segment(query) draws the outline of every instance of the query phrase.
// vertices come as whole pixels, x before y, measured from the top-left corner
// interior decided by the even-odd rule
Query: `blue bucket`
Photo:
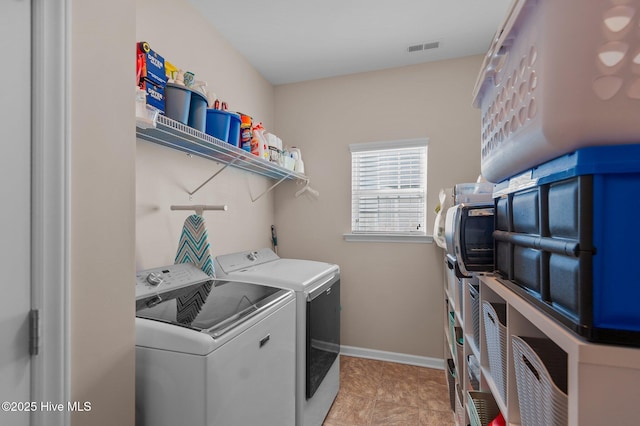
[[[171,83],[167,83],[165,90],[165,114],[166,116],[183,124],[188,125],[189,114],[191,101],[192,91],[185,87],[184,86]]]
[[[229,128],[229,134],[227,142],[235,147],[239,147],[240,134],[241,120],[239,115],[234,113],[230,113],[231,118]]]
[[[208,104],[207,99],[204,95],[196,91],[191,91],[191,97],[190,104],[188,121],[188,125],[193,128],[202,132],[205,132],[206,127],[207,107]]]
[[[209,135],[225,142],[228,141],[231,116],[230,112],[214,109],[206,109],[206,128],[205,132]]]

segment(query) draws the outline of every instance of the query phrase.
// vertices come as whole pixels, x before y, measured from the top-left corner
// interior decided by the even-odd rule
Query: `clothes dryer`
[[[240,281],[293,290],[296,298],[296,399],[296,426],[321,426],[339,390],[340,316],[340,270],[338,265],[308,260],[290,259],[281,258],[270,249],[265,248],[259,250],[242,252],[218,256],[216,260],[216,270],[219,275],[230,281]]]

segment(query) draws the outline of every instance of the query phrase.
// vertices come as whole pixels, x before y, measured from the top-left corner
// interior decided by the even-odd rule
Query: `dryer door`
[[[340,351],[340,280],[336,277],[334,282],[320,287],[317,291],[312,292],[307,303],[307,310],[306,375],[306,395],[307,399],[312,397],[322,382],[324,378],[338,356]]]

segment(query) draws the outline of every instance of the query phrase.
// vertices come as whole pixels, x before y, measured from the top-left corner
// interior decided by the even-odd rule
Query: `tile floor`
[[[322,426],[394,426],[448,426],[455,425],[453,415],[450,409],[449,394],[444,371],[402,364],[345,356],[341,355],[341,387],[336,399]]]

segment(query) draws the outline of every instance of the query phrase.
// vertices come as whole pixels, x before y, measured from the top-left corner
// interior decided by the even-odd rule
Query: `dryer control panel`
[[[136,300],[151,298],[155,296],[159,296],[166,292],[175,290],[187,286],[201,284],[214,279],[193,264],[189,263],[181,263],[141,271],[136,274]]]
[[[278,255],[272,250],[268,248],[263,248],[258,250],[241,252],[217,256],[216,261],[221,271],[227,274],[276,260],[280,259]]]

